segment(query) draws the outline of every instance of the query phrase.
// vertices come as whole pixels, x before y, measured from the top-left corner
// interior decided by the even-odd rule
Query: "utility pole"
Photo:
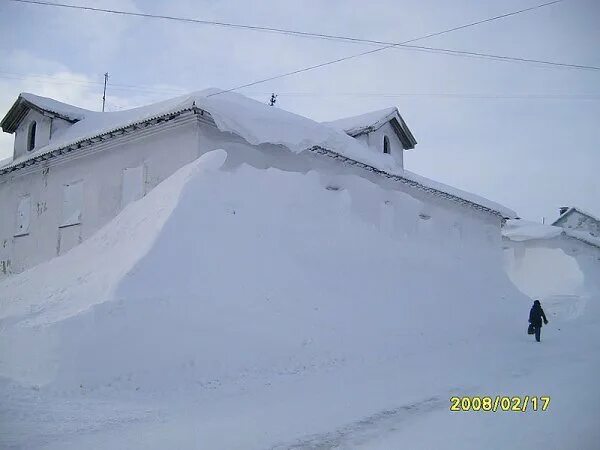
[[[104,75],[104,88],[102,100],[102,112],[106,111],[105,110],[106,91],[107,83],[109,77],[109,73],[107,71]]]
[[[270,106],[274,106],[276,102],[277,96],[275,93],[272,93],[269,103]]]

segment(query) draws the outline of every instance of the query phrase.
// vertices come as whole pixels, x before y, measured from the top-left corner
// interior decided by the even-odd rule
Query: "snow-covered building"
[[[600,219],[591,214],[576,207],[561,207],[559,217],[554,221],[552,225],[564,228],[588,233],[595,237],[600,237]]]
[[[13,158],[0,167],[0,276],[21,271],[66,252],[89,237],[130,203],[142,197],[177,170],[209,151],[220,149],[227,151],[230,168],[243,163],[262,168],[276,167],[303,173],[319,169],[328,188],[338,190],[342,175],[354,174],[378,184],[391,191],[401,191],[416,201],[386,212],[382,205],[382,222],[405,233],[417,232],[419,228],[447,230],[452,239],[465,239],[471,234],[500,242],[500,226],[504,220],[515,216],[513,211],[475,195],[432,181],[403,169],[403,152],[415,147],[416,141],[397,109],[393,108],[323,124],[234,94],[212,89],[191,94],[131,110],[105,113],[86,110],[31,94],[21,94],[0,123],[3,131],[15,134]],[[381,205],[391,204],[384,197]]]

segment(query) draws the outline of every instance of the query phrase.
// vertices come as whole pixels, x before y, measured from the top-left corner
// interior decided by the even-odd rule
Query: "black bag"
[[[528,327],[527,332],[529,335],[533,335],[535,332],[534,325],[530,323]]]

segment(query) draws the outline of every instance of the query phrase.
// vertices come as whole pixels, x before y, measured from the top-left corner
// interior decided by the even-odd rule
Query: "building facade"
[[[89,111],[30,94],[21,94],[1,123],[4,131],[15,134],[13,159],[0,169],[0,276],[18,273],[66,252],[89,237],[130,203],[142,197],[178,169],[211,150],[224,149],[232,162],[302,171],[318,168],[326,174],[354,173],[395,190],[400,190],[427,205],[406,219],[406,229],[428,222],[424,227],[443,226],[459,237],[469,233],[482,234],[500,241],[500,223],[512,213],[420,177],[403,175],[403,152],[415,147],[416,141],[395,108],[333,123],[318,126],[341,129],[363,144],[364,152],[387,154],[398,168],[399,176],[320,146],[310,146],[303,152],[282,152],[278,143],[256,143],[238,133],[218,127],[225,119],[216,113],[198,106],[196,100],[169,101],[129,111],[102,113]],[[452,211],[454,219],[433,224],[436,210]]]

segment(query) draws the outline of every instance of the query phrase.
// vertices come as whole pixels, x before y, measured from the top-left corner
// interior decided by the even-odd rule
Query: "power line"
[[[297,97],[334,97],[338,96],[357,97],[377,97],[388,98],[411,97],[436,97],[447,98],[470,99],[505,99],[558,100],[600,100],[600,94],[589,93],[573,94],[498,94],[464,93],[432,92],[423,92],[417,93],[413,92],[395,93],[353,92],[279,92],[278,96]],[[259,96],[268,95],[268,92],[245,92],[246,95]]]
[[[423,97],[458,99],[497,99],[520,100],[571,100],[594,101],[600,100],[600,93],[554,94],[507,93],[499,94],[471,93],[441,92],[402,92],[398,93],[372,92],[327,92],[293,91],[291,92],[279,92],[277,96],[288,97],[348,97],[367,98],[371,97],[390,98]],[[80,84],[92,86],[103,85],[102,81],[88,81],[49,76],[33,75],[0,71],[0,78],[29,81],[40,83],[50,83],[62,85],[75,84]],[[154,93],[171,94],[184,94],[190,91],[183,88],[162,90],[153,88],[149,86],[143,87],[136,87],[132,85],[111,84],[112,90],[121,90],[120,86],[123,86],[122,90],[129,90]],[[273,94],[272,92],[249,91],[244,95],[260,97]],[[120,109],[127,109],[123,106],[115,104],[112,100],[107,100],[107,104]],[[143,95],[139,98],[156,98],[153,96]]]
[[[452,28],[404,41],[400,43],[387,45],[386,46],[336,59],[299,69],[293,71],[252,82],[229,89],[211,94],[209,96],[217,95],[233,91],[247,87],[305,72],[326,66],[382,51],[434,36],[438,36],[443,34],[497,20],[518,14],[548,6],[561,2],[562,0],[557,0],[542,4],[532,7],[500,15]]]
[[[61,85],[77,84],[81,85],[96,86],[103,85],[103,81],[82,80],[69,78],[46,76],[48,75],[42,75],[30,74],[0,71],[0,78],[15,80],[19,80],[38,83],[49,83]],[[153,93],[176,94],[185,94],[188,90],[177,88],[158,88],[149,86],[112,83],[110,87],[114,90],[136,91]]]
[[[313,38],[342,41],[352,43],[375,45],[382,45],[386,48],[377,49],[377,51],[395,47],[402,49],[408,49],[433,52],[454,56],[473,57],[525,63],[530,63],[567,68],[590,70],[600,70],[598,66],[574,64],[551,61],[491,54],[479,52],[471,52],[444,48],[408,45],[408,43],[433,37],[515,15],[563,2],[565,0],[556,0],[531,7],[481,20],[427,35],[415,39],[402,42],[394,42],[337,35],[323,33],[309,32],[271,27],[224,22],[165,15],[132,12],[119,10],[49,2],[38,0],[7,0],[12,2],[28,4],[57,7],[119,15],[175,21],[256,31],[276,33],[308,38]],[[358,56],[373,52],[366,52]]]
[[[111,9],[43,1],[41,0],[7,0],[13,2],[64,8],[90,11],[118,15],[132,16],[145,18],[158,19],[224,27],[292,35],[314,38],[341,40],[362,43],[367,43],[379,45],[400,44],[396,43],[338,35],[322,33],[310,32],[272,27],[225,22],[166,15],[135,12]],[[424,39],[470,27],[476,25],[507,17],[559,3],[565,0],[554,0],[549,2],[475,22],[463,25],[447,30],[429,34],[418,39]]]
[[[208,96],[212,96],[241,89],[277,79],[290,76],[329,65],[396,47],[402,47],[425,51],[429,51],[473,57],[480,57],[522,62],[529,62],[564,67],[581,69],[600,70],[600,67],[569,64],[540,60],[510,57],[506,56],[421,46],[412,46],[407,44],[413,42],[467,28],[523,13],[559,3],[565,0],[556,0],[546,3],[473,22],[408,40],[398,43],[391,43],[382,47],[318,64],[242,85],[227,90],[214,93]],[[384,42],[339,36],[263,27],[217,22],[140,13],[135,13],[74,5],[70,5],[31,0],[8,0],[15,2],[79,9],[118,14],[165,19],[226,26],[230,26],[283,33],[288,33],[306,36],[357,41],[372,44],[384,44]],[[134,86],[127,86],[134,89],[138,89]]]

